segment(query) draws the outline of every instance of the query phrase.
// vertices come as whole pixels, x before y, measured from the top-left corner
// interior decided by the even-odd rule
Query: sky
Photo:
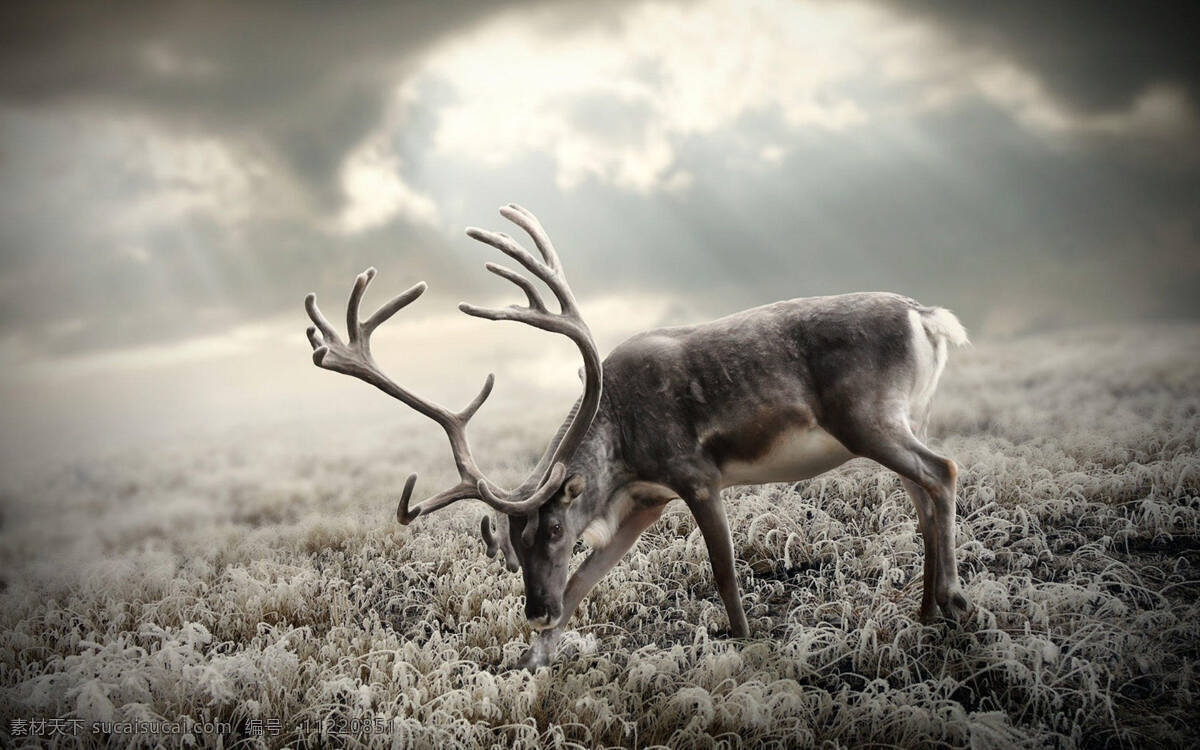
[[[508,230],[496,207],[517,201],[542,218],[603,350],[645,327],[697,321],[783,298],[886,288],[955,310],[977,339],[1099,323],[1195,319],[1200,313],[1200,54],[1190,38],[1200,9],[1167,3],[747,2],[701,2],[29,3],[0,10],[0,393],[6,406],[0,468],[134,439],[182,437],[208,428],[302,418],[344,424],[368,415],[405,419],[382,395],[311,366],[302,297],[312,290],[335,321],[356,273],[378,267],[367,308],[423,279],[431,291],[377,333],[376,353],[398,380],[451,406],[466,404],[488,370],[498,373],[497,411],[533,398],[570,404],[578,363],[569,344],[539,332],[462,317],[455,303],[507,304],[521,295],[481,268],[498,253],[464,236],[466,225]]]

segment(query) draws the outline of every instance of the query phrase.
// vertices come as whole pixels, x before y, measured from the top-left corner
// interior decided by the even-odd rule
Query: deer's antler
[[[485,268],[517,285],[527,295],[528,307],[513,305],[500,309],[483,308],[463,303],[458,308],[466,314],[492,320],[514,320],[545,330],[567,336],[577,345],[584,363],[584,392],[569,418],[569,424],[562,429],[548,447],[535,469],[513,494],[535,491],[551,479],[551,474],[575,452],[591,424],[599,407],[602,384],[602,371],[597,345],[580,312],[552,243],[538,219],[530,212],[516,203],[500,208],[500,213],[529,234],[542,256],[541,262],[507,234],[468,228],[467,234],[502,251],[546,284],[559,303],[560,313],[554,313],[548,309],[532,283],[519,273],[494,263],[486,263]]]
[[[307,330],[315,365],[366,381],[441,425],[448,437],[460,478],[460,483],[410,508],[410,501],[417,474],[408,476],[397,509],[397,518],[402,524],[462,499],[477,498],[508,515],[525,515],[537,509],[557,491],[565,477],[565,460],[575,451],[599,407],[601,372],[598,351],[587,325],[582,319],[551,242],[537,219],[524,209],[511,203],[500,212],[531,235],[544,261],[539,261],[508,235],[468,228],[467,235],[499,248],[548,285],[560,304],[559,314],[548,310],[533,283],[516,271],[488,262],[488,270],[516,284],[526,295],[530,306],[487,309],[462,303],[459,309],[470,315],[496,320],[515,320],[569,337],[577,344],[584,359],[585,390],[569,422],[553,440],[531,475],[512,492],[505,491],[484,475],[473,458],[466,435],[466,425],[489,396],[495,380],[491,373],[474,399],[458,413],[415,395],[390,379],[376,364],[370,352],[370,335],[377,327],[423,294],[427,287],[422,281],[384,304],[364,322],[359,319],[360,300],[377,271],[371,267],[357,277],[347,305],[347,342],[343,342],[318,308],[314,293],[306,296],[305,307],[314,325]]]

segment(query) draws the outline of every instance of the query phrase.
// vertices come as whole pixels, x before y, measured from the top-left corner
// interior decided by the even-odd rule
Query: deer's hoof
[[[918,612],[917,616],[920,623],[924,625],[930,625],[934,623],[938,620],[938,608],[931,600],[927,605],[923,603]]]
[[[962,621],[973,612],[973,607],[969,600],[960,588],[956,586],[949,593],[945,601],[940,604],[942,613],[947,619],[955,621]]]
[[[548,667],[550,663],[551,653],[547,653],[545,649],[541,647],[539,643],[535,642],[521,656],[516,665],[516,669],[528,671],[532,673],[543,667]]]
[[[520,670],[524,670],[532,673],[543,667],[548,666],[548,661],[543,657],[535,653],[533,649],[528,649],[517,662],[516,669]]]

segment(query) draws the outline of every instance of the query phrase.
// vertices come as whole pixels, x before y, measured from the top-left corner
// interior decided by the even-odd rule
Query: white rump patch
[[[922,423],[929,409],[940,375],[945,364],[947,347],[945,337],[938,335],[931,335],[927,326],[928,317],[916,310],[910,310],[909,313],[915,369],[908,411],[918,423]],[[913,427],[914,431],[918,431],[918,427]]]
[[[938,382],[946,364],[949,346],[960,347],[969,344],[966,330],[951,311],[944,308],[937,307],[920,310],[910,310],[909,315],[913,338],[913,348],[917,367],[908,412],[915,418],[914,431],[919,431],[919,425],[925,424]]]

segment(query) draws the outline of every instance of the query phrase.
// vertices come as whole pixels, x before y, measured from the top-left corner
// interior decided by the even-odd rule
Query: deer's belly
[[[810,478],[836,467],[854,457],[838,440],[821,428],[814,425],[786,430],[774,438],[765,452],[752,459],[731,459],[721,464],[723,486],[769,482],[797,481]]]

